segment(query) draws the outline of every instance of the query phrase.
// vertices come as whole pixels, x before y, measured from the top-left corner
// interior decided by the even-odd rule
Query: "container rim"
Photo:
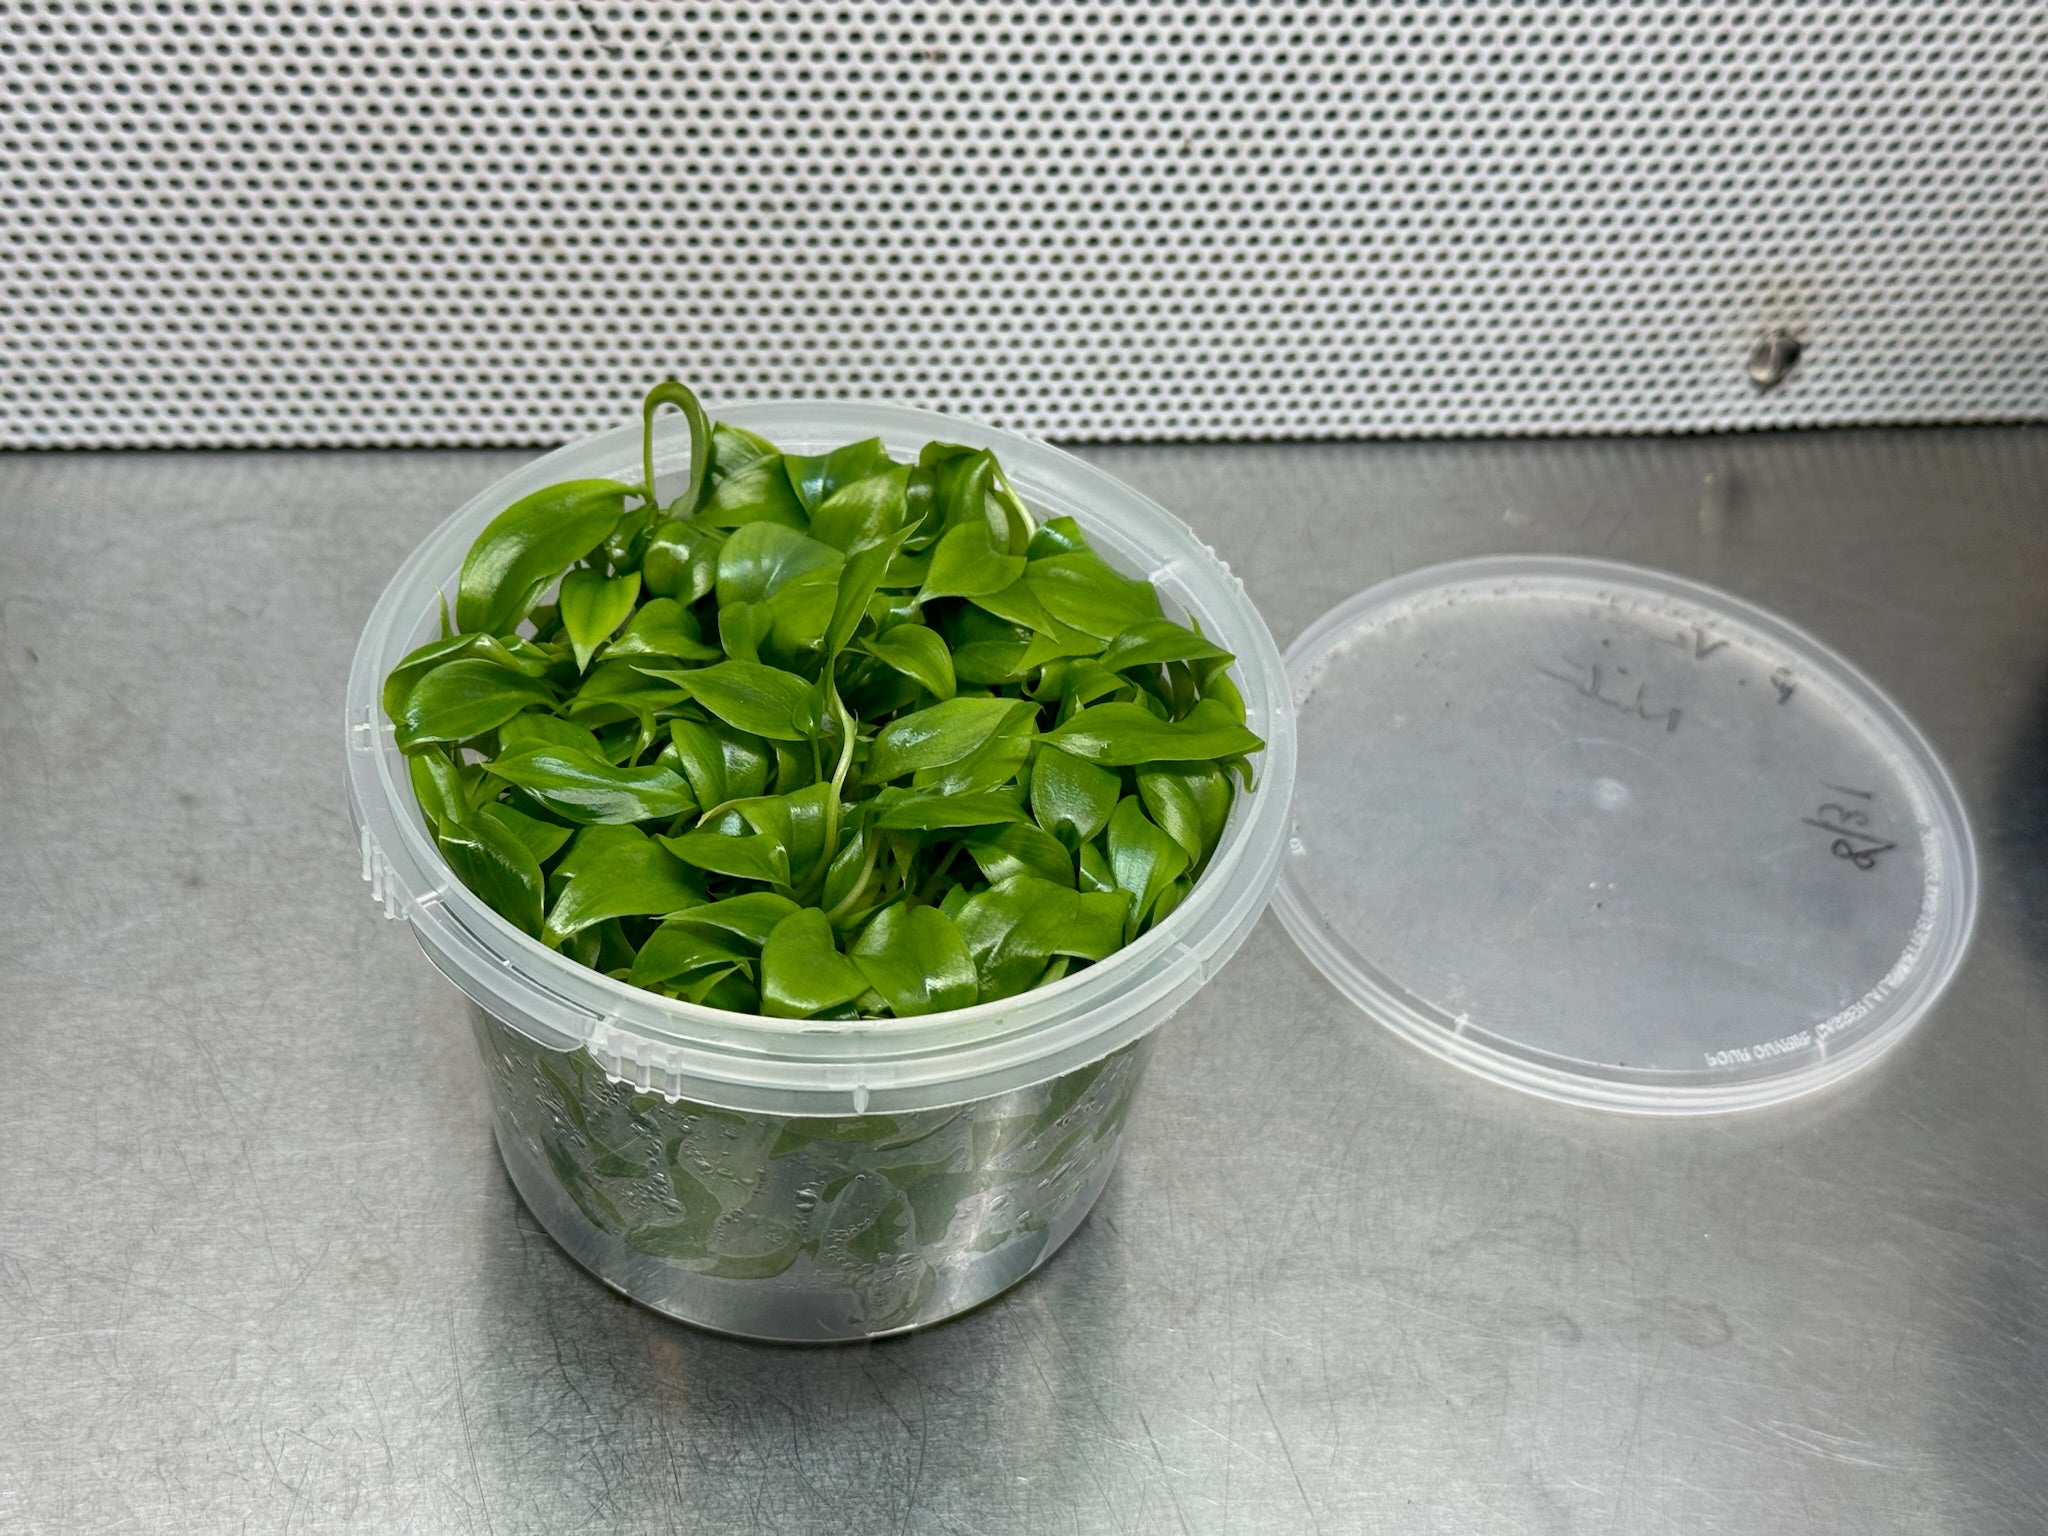
[[[672,1092],[678,1081],[701,1078],[806,1090],[936,1083],[993,1072],[1027,1082],[1097,1058],[1157,1023],[1225,961],[1263,909],[1279,871],[1295,768],[1293,698],[1279,650],[1258,611],[1222,560],[1164,507],[1093,466],[1038,440],[936,412],[865,402],[761,401],[706,406],[713,418],[759,432],[792,451],[812,451],[875,435],[900,455],[935,439],[960,439],[995,449],[1016,489],[1041,516],[1073,515],[1113,563],[1146,577],[1238,658],[1232,669],[1252,728],[1267,740],[1254,793],[1238,795],[1217,852],[1185,901],[1164,923],[1111,957],[1055,984],[1007,999],[905,1020],[787,1020],[726,1012],[644,991],[571,961],[501,918],[455,877],[429,836],[379,698],[390,665],[421,641],[475,534],[500,510],[531,490],[573,476],[640,477],[637,422],[580,440],[528,462],[473,496],[416,546],[380,594],[355,651],[346,693],[347,778],[366,874],[389,916],[406,918],[436,966],[483,1007],[552,1045],[585,1045],[613,1075]],[[657,441],[657,474],[688,464],[687,436],[671,428],[667,444]]]

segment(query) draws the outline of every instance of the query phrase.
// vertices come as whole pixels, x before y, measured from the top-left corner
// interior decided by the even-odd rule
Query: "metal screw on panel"
[[[1790,331],[1780,328],[1764,333],[1754,344],[1748,356],[1747,373],[1759,392],[1767,392],[1778,386],[1794,370],[1801,356],[1803,344]]]

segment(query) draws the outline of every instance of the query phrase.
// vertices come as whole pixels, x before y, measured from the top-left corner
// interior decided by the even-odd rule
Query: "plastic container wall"
[[[1043,1261],[1084,1216],[1108,1177],[1153,1031],[1229,958],[1263,911],[1279,868],[1294,772],[1294,708],[1277,647],[1235,577],[1180,521],[1113,478],[1043,444],[928,413],[886,406],[788,403],[720,408],[713,414],[803,453],[877,435],[901,458],[937,438],[989,446],[1037,516],[1073,516],[1112,563],[1154,582],[1167,602],[1232,651],[1249,726],[1266,740],[1256,793],[1239,796],[1210,868],[1170,919],[1115,956],[1055,985],[996,1003],[908,1020],[782,1020],[726,1013],[646,993],[566,960],[490,912],[447,868],[421,819],[379,698],[383,678],[404,654],[433,635],[469,543],[497,511],[536,488],[570,477],[638,478],[638,428],[607,433],[534,461],[472,500],[417,547],[379,599],[355,656],[346,699],[348,783],[366,877],[388,916],[406,919],[433,964],[473,1001],[501,1151],[525,1200],[560,1243],[610,1284],[670,1315],[735,1334],[792,1341],[864,1337],[930,1322],[987,1299]],[[676,468],[680,443],[656,456],[658,473]]]

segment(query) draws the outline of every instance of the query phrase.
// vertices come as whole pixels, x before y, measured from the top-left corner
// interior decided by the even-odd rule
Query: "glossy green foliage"
[[[590,479],[537,490],[492,520],[463,562],[455,627],[407,656],[387,679],[383,697],[426,825],[460,880],[523,933],[635,986],[716,1008],[799,1018],[907,1017],[1007,998],[1100,962],[1176,910],[1212,857],[1262,741],[1246,727],[1227,652],[1163,610],[1157,591],[1103,560],[1071,518],[1038,525],[986,450],[935,442],[906,464],[875,439],[816,455],[786,455],[753,433],[709,421],[688,389],[668,381],[647,396],[641,485]],[[689,428],[690,464],[658,495],[654,482],[654,420],[671,405]]]
[[[492,521],[469,550],[460,575],[456,619],[461,632],[509,633],[565,570],[601,546],[619,521],[631,489],[617,481],[579,480],[545,488],[516,502]]]

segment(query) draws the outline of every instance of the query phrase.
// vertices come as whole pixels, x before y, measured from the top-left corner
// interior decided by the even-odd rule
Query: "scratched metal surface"
[[[1117,1177],[1094,1217],[1041,1276],[964,1321],[876,1347],[793,1353],[700,1336],[624,1304],[579,1272],[520,1211],[493,1154],[467,1027],[454,995],[364,896],[341,798],[338,703],[354,635],[384,578],[431,523],[512,460],[466,453],[6,457],[0,471],[0,1529],[184,1531],[295,1529],[1058,1532],[2031,1531],[2048,1517],[2048,504],[2048,432],[1983,430],[1624,443],[1097,449],[1091,455],[1184,513],[1242,573],[1282,640],[1360,585],[1422,562],[1497,550],[1580,551],[1652,563],[1718,583],[1805,623],[1888,686],[1946,754],[1976,819],[1988,880],[1979,941],[1954,992],[1917,1036],[1875,1072],[1820,1100],[1735,1119],[1659,1125],[1546,1106],[1461,1076],[1362,1023],[1268,922],[1166,1032]]]

